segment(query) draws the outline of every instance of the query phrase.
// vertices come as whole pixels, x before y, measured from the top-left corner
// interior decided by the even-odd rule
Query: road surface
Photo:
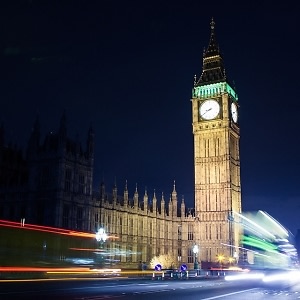
[[[15,299],[26,300],[30,299],[53,300],[106,300],[111,299],[130,300],[137,300],[141,299],[146,300],[160,299],[171,300],[212,300],[216,299],[225,300],[235,300],[239,299],[246,300],[284,299],[288,300],[295,299],[300,299],[300,286],[296,285],[291,286],[271,287],[262,286],[253,281],[243,282],[229,282],[222,279],[207,279],[170,280],[132,279],[76,278],[71,278],[67,279],[17,280],[0,280],[0,300],[11,300]]]

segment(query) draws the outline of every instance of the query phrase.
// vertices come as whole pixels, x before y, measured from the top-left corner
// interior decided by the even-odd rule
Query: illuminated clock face
[[[236,123],[238,119],[238,115],[237,106],[233,101],[231,104],[231,112],[232,120]]]
[[[217,117],[220,111],[220,107],[219,103],[215,100],[210,99],[212,100],[207,100],[202,103],[199,110],[200,116],[201,118],[205,120],[209,120],[213,119]]]

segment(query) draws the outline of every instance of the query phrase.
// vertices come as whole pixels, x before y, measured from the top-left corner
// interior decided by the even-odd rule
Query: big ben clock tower
[[[212,18],[211,24],[211,33],[208,47],[203,54],[203,70],[199,79],[195,78],[192,99],[192,111],[194,142],[195,200],[195,214],[197,222],[196,237],[200,247],[200,257],[202,261],[215,262],[219,259],[233,257],[238,254],[239,236],[239,229],[237,224],[235,212],[240,213],[241,209],[240,159],[239,152],[239,141],[240,135],[238,113],[239,106],[237,93],[226,77],[225,70],[215,35],[215,24]]]

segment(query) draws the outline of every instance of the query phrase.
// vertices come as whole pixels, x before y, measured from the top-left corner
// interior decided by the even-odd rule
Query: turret
[[[170,196],[168,206],[168,214],[171,218],[173,215],[173,208],[172,210],[173,205],[171,195]]]
[[[173,189],[171,197],[172,201],[173,217],[177,217],[177,202],[178,202],[176,189],[175,186],[175,181],[174,179]]]
[[[136,185],[136,189],[134,195],[134,209],[137,210],[138,210],[138,196],[137,183]]]
[[[126,205],[130,207],[130,203],[128,194],[127,179],[126,181],[124,191],[123,196],[124,194],[124,206],[126,206]]]
[[[184,197],[182,197],[181,210],[181,218],[184,218],[185,216],[185,206]]]
[[[165,202],[163,193],[162,192],[161,205],[161,215],[164,216],[165,216]]]
[[[144,206],[144,210],[147,214],[148,210],[148,198],[147,191],[145,188],[145,192],[143,200]]]
[[[117,190],[116,179],[115,181],[112,192],[113,200],[112,198],[113,202],[113,207],[115,207],[117,202]]]
[[[152,202],[153,206],[153,212],[155,216],[157,213],[157,200],[155,191],[154,189],[153,201],[152,199],[153,204]]]

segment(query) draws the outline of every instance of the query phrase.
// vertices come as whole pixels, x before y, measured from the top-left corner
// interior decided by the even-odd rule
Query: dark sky
[[[69,135],[74,138],[77,133],[84,146],[88,129],[92,123],[96,136],[95,176],[95,189],[103,178],[109,191],[115,180],[121,194],[127,178],[131,197],[137,184],[141,197],[146,186],[151,197],[154,189],[160,197],[162,191],[168,200],[175,179],[178,196],[184,195],[188,206],[193,207],[194,178],[193,169],[193,143],[191,109],[190,100],[194,74],[201,75],[203,47],[207,47],[210,34],[210,21],[213,16],[216,23],[216,33],[229,79],[235,82],[240,102],[242,206],[244,210],[265,210],[295,233],[300,226],[299,152],[299,100],[299,8],[286,3],[276,7],[272,2],[260,1],[260,7],[253,3],[241,4],[225,1],[203,4],[210,1],[115,1],[108,0],[93,1],[2,1],[0,6],[1,46],[0,121],[5,125],[7,142],[25,145],[29,137],[34,120],[39,115],[43,134],[50,131],[57,131],[62,113],[66,110]]]

